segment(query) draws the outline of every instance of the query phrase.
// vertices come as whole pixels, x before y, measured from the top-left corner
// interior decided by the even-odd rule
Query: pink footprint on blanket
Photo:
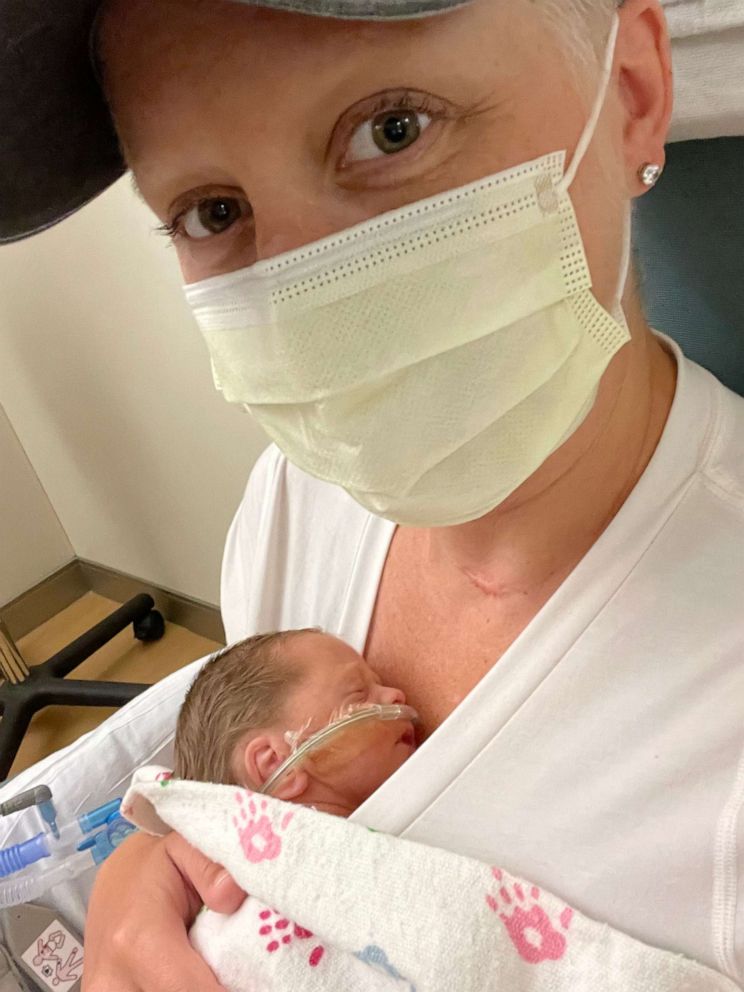
[[[280,855],[282,848],[282,838],[275,830],[273,825],[266,813],[267,805],[266,799],[261,801],[260,806],[254,801],[253,794],[247,791],[234,793],[240,811],[232,818],[245,857],[252,863],[275,859]],[[281,820],[278,829],[284,831],[295,814],[289,811]]]
[[[271,938],[265,948],[270,953],[274,953],[282,947],[291,944],[293,939],[306,940],[314,937],[312,932],[294,923],[279,914],[277,910],[264,909],[259,915],[263,923],[259,931],[260,936]],[[317,967],[326,951],[322,945],[318,945],[311,950],[308,960],[309,967]],[[277,920],[271,921],[271,916],[278,916]]]
[[[486,895],[486,903],[502,920],[513,943],[522,958],[529,963],[539,963],[546,960],[558,960],[563,957],[567,947],[566,937],[553,924],[544,909],[539,905],[540,889],[532,884],[527,895],[522,885],[516,881],[509,887],[504,880],[503,872],[498,868],[492,868],[493,877],[499,883],[497,895]],[[568,931],[574,911],[567,905],[558,916],[558,924],[562,930]]]

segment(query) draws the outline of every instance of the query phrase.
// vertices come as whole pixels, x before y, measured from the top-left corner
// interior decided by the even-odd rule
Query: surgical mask
[[[592,409],[603,372],[630,335],[620,304],[629,266],[629,212],[626,221],[623,269],[611,314],[591,293],[591,277],[569,189],[594,133],[609,88],[619,23],[614,19],[597,99],[568,171],[565,152],[555,152],[460,188],[382,215],[343,232],[238,271],[185,286],[185,292],[209,348],[215,383],[228,401],[245,405],[290,461],[312,475],[345,488],[363,508],[399,523],[414,526],[450,526],[480,517],[507,499],[575,432]]]

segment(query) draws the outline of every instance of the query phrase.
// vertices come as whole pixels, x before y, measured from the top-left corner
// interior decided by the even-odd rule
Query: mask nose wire
[[[571,186],[595,134],[599,118],[604,108],[614,64],[614,60],[620,25],[619,15],[615,14],[607,45],[599,88],[591,114],[577,145],[571,164],[556,187],[557,191],[561,194],[565,193]]]

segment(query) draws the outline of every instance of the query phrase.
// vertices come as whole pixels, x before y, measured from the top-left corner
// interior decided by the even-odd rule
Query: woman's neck
[[[579,429],[510,499],[477,521],[453,527],[419,531],[413,536],[430,565],[455,566],[479,591],[495,598],[536,595],[574,568],[613,519],[642,476],[658,444],[668,418],[676,387],[676,362],[650,330],[639,305],[629,305],[632,340],[614,358],[603,378],[595,407]]]

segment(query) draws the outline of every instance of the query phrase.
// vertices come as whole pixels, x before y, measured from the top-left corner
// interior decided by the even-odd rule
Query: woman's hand
[[[85,964],[82,992],[224,992],[211,971],[189,943],[187,932],[202,904],[224,914],[235,912],[246,897],[221,867],[211,862],[174,832],[164,839],[138,835],[129,839],[102,867],[92,893],[85,932]]]

